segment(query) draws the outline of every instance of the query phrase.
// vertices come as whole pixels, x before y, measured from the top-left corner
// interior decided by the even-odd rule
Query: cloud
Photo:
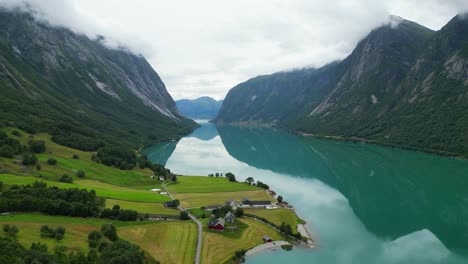
[[[124,45],[133,52],[143,54],[161,76],[173,98],[192,98],[207,94],[220,100],[235,85],[257,75],[306,66],[318,67],[335,60],[344,58],[350,53],[358,41],[374,28],[388,22],[389,15],[393,14],[419,23],[437,30],[458,13],[468,11],[468,0],[396,0],[392,1],[360,0],[336,0],[332,1],[314,0],[260,0],[256,1],[246,0],[226,1],[204,0],[194,1],[98,0],[0,0],[2,6],[27,8],[35,10],[37,18],[56,26],[63,26],[93,38],[98,34],[106,37],[106,45],[115,48]]]

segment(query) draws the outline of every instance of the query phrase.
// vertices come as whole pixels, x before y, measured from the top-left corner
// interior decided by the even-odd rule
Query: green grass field
[[[139,246],[149,254],[163,263],[192,263],[194,258],[197,232],[195,223],[187,221],[155,222],[127,222],[111,221],[117,227],[118,235],[122,238]],[[85,218],[58,216],[51,216],[39,214],[12,214],[0,216],[0,225],[7,224],[16,225],[19,229],[17,236],[18,241],[26,247],[30,247],[32,242],[40,242],[46,244],[49,250],[53,250],[57,246],[67,246],[69,250],[75,251],[80,250],[86,253],[89,249],[87,239],[88,234],[94,230],[100,230],[101,225],[110,221],[105,219]],[[40,227],[46,224],[50,227],[64,226],[66,230],[64,239],[60,241],[53,239],[40,237]]]
[[[240,201],[244,198],[248,198],[252,200],[274,200],[274,198],[267,194],[265,190],[261,189],[260,190],[248,191],[226,192],[200,193],[179,193],[173,194],[174,198],[180,200],[182,207],[189,208],[205,206],[217,204],[224,204],[226,200],[231,200]]]
[[[223,178],[200,176],[178,176],[177,179],[177,183],[172,183],[167,185],[168,190],[172,193],[198,193],[221,192],[230,192],[245,191],[260,190],[260,188],[246,184],[242,183],[230,182],[227,178]]]
[[[285,222],[286,224],[290,224],[294,232],[298,232],[296,231],[297,229],[298,219],[295,213],[291,210],[283,208],[269,210],[265,209],[252,209],[246,208],[243,212],[247,213],[261,217],[262,217],[275,224],[279,226],[280,226],[282,222]]]
[[[155,203],[135,202],[127,201],[111,199],[106,199],[106,208],[111,208],[115,205],[119,205],[121,209],[128,209],[135,210],[139,213],[145,213],[159,215],[177,215],[177,217],[180,213],[181,212],[176,209],[165,208],[162,203]]]
[[[36,181],[44,181],[50,186],[55,186],[61,188],[77,188],[91,190],[95,190],[97,195],[102,197],[111,198],[122,200],[141,202],[153,202],[158,203],[170,200],[169,197],[148,191],[139,190],[127,188],[96,181],[92,180],[78,180],[71,184],[59,182],[47,181],[37,177],[27,176],[21,176],[9,174],[0,174],[0,180],[5,184],[11,185],[12,184],[30,184]]]
[[[155,222],[154,224],[150,224],[139,226],[131,226],[118,228],[118,234],[123,238],[133,243],[138,245],[149,254],[162,263],[175,264],[193,263],[194,259],[197,234],[197,229],[196,224],[191,221],[179,221],[175,222]]]
[[[229,260],[234,256],[235,251],[243,249],[247,250],[263,243],[262,239],[264,235],[268,235],[274,240],[283,240],[282,236],[277,232],[262,223],[252,219],[244,219],[239,220],[249,226],[242,232],[242,235],[238,238],[231,238],[215,232],[203,232],[203,241],[201,259],[201,263],[224,263]]]
[[[43,133],[34,134],[34,140],[44,140],[46,144],[46,152],[41,154],[37,154],[38,162],[42,167],[40,172],[33,167],[24,167],[13,163],[14,159],[19,159],[20,157],[12,159],[0,158],[1,165],[6,170],[14,174],[25,174],[36,176],[42,175],[43,177],[55,180],[63,174],[75,175],[76,171],[81,170],[85,172],[87,178],[93,179],[112,184],[146,190],[153,188],[160,188],[161,182],[157,180],[150,179],[149,176],[153,174],[152,170],[135,168],[132,170],[121,170],[91,161],[92,152],[87,152],[74,149],[59,145],[52,141],[50,135]],[[26,145],[30,139],[29,134],[18,129],[10,128],[2,128],[2,130],[8,133],[10,137],[19,140],[21,144]],[[51,157],[57,159],[57,165],[48,165],[47,160]],[[18,136],[11,135],[13,130],[19,131],[22,135]],[[74,159],[71,157],[75,154],[79,155],[80,159]]]

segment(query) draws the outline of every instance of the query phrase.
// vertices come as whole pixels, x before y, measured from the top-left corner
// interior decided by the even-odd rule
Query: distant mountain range
[[[196,126],[194,122],[182,116],[177,109],[175,103],[167,91],[163,82],[144,57],[125,50],[110,49],[101,44],[102,39],[93,40],[60,27],[55,27],[36,21],[30,14],[0,9],[0,126],[16,126],[29,132],[43,131],[51,133],[55,142],[72,147],[87,150],[94,150],[101,146],[109,144],[116,145],[138,146],[149,142],[180,137],[190,132]]]
[[[216,117],[222,104],[223,100],[217,101],[211,97],[205,96],[193,100],[189,99],[184,99],[176,101],[177,107],[181,113],[185,116],[189,118],[196,119],[212,119]]]
[[[416,23],[396,17],[392,17],[393,21],[372,31],[367,37],[360,41],[351,54],[343,61],[335,62],[318,69],[306,69],[283,72],[253,78],[232,88],[227,95],[216,119],[218,123],[262,124],[285,127],[296,132],[307,133],[322,137],[358,140],[394,146],[399,146],[451,155],[468,156],[468,17],[458,15],[439,31],[433,31]]]

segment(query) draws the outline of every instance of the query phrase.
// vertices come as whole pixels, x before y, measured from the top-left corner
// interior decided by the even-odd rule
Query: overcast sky
[[[257,75],[272,73],[278,71],[306,67],[318,67],[337,59],[342,59],[350,53],[358,41],[372,29],[385,23],[390,14],[397,15],[437,30],[458,13],[468,11],[468,0],[389,0],[385,1],[373,0],[264,0],[238,0],[226,1],[218,0],[208,1],[104,0],[0,0],[0,4],[9,7],[23,5],[25,1],[38,13],[38,17],[55,25],[65,26],[75,31],[92,37],[99,33],[108,39],[108,45],[114,47],[119,43],[128,46],[132,51],[143,54],[162,78],[174,99],[191,98],[207,95],[221,100],[230,88],[241,82]]]

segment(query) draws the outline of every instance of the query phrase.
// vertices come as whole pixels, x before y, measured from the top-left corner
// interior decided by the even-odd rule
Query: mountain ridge
[[[212,119],[216,117],[222,104],[223,100],[216,100],[208,96],[204,96],[194,99],[181,99],[176,101],[176,105],[180,112],[185,116],[189,118],[196,119]]]
[[[57,143],[66,144],[71,147],[94,150],[105,144],[135,146],[158,140],[177,138],[188,133],[196,126],[194,122],[183,117],[178,111],[162,80],[142,55],[135,55],[128,51],[106,48],[99,40],[93,40],[64,28],[51,26],[37,21],[28,13],[0,9],[0,24],[3,29],[0,33],[0,82],[2,93],[2,102],[0,124],[7,125],[14,125],[31,133],[38,131],[50,132]]]
[[[260,84],[256,84],[252,78],[230,90],[216,120],[219,123],[265,123],[286,128],[295,132],[330,138],[355,139],[380,144],[424,150],[449,155],[468,156],[468,130],[467,89],[468,79],[466,57],[467,51],[468,19],[456,15],[445,27],[438,31],[433,31],[409,20],[401,20],[397,25],[390,23],[373,30],[359,42],[351,54],[342,61],[319,69],[328,74],[327,82],[313,82],[309,76],[304,77],[304,84],[293,87],[287,85],[287,80],[281,84],[272,77]],[[253,107],[246,105],[234,109],[232,102],[246,101],[254,93],[261,91],[259,87],[269,82],[274,82],[273,88],[264,88],[257,103],[268,109],[274,108],[280,101],[288,107],[279,106],[280,111],[263,112],[250,110],[245,112],[237,110]],[[325,73],[320,73],[315,79],[324,79]],[[276,122],[264,122],[272,119]],[[291,81],[294,77],[287,76]]]

